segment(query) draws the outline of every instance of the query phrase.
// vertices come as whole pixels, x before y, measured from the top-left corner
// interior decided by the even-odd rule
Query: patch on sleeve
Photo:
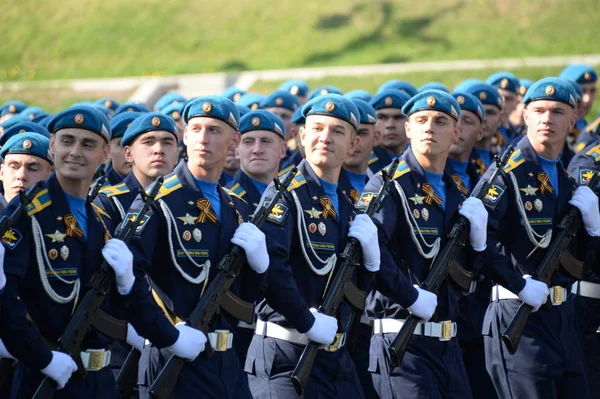
[[[497,184],[493,184],[489,189],[487,193],[484,198],[483,202],[484,202],[495,207],[498,202],[504,193],[505,192],[505,188]]]
[[[360,197],[356,204],[356,208],[362,211],[365,211],[368,207],[371,201],[377,194],[378,193],[370,192],[363,192]]]
[[[141,234],[145,228],[150,218],[150,215],[146,214],[142,220],[139,223],[134,234],[140,236]],[[134,221],[138,214],[137,212],[128,212],[119,227],[119,232],[122,231],[128,221]]]
[[[589,182],[594,175],[595,171],[590,169],[586,169],[580,168],[579,173],[579,182],[581,185],[585,185],[589,184]]]
[[[267,216],[267,220],[273,223],[280,225],[282,225],[285,219],[285,217],[289,210],[287,206],[281,203],[277,203],[272,209],[268,217]]]
[[[1,239],[3,243],[8,249],[13,250],[19,243],[22,239],[22,234],[15,228],[11,228],[5,232]]]

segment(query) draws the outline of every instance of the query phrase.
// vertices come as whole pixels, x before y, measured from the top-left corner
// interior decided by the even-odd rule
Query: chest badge
[[[535,188],[530,185],[529,185],[525,188],[520,188],[519,190],[525,193],[526,196],[535,196],[536,194],[539,189],[537,188]]]
[[[191,231],[185,230],[182,234],[182,236],[185,241],[189,241],[192,237],[192,233],[189,232]]]
[[[45,234],[45,236],[51,239],[53,243],[57,242],[59,243],[64,242],[64,240],[66,236],[66,234],[60,233],[57,229],[54,233],[50,234]]]
[[[188,213],[187,212],[185,216],[177,217],[177,219],[181,220],[184,224],[185,225],[191,225],[195,224],[196,218],[192,216]]]
[[[309,216],[312,219],[319,219],[322,213],[324,212],[320,211],[317,211],[313,206],[311,210],[304,210]]]
[[[414,202],[414,205],[422,205],[425,198],[426,197],[420,196],[417,194],[413,197],[408,198]]]
[[[319,222],[318,227],[319,232],[323,237],[326,233],[326,227],[325,223],[321,222]]]
[[[192,233],[193,237],[196,242],[200,242],[202,239],[202,232],[197,228],[195,228]]]
[[[543,208],[543,203],[540,199],[536,199],[534,202],[535,209],[539,212],[541,212]]]
[[[532,201],[527,201],[526,203],[525,201],[524,207],[527,211],[531,211],[533,207],[532,203],[530,202]]]
[[[315,232],[316,234],[317,229],[317,225],[314,223],[310,223],[308,227],[309,232],[314,234]]]
[[[63,245],[60,249],[60,254],[62,259],[66,261],[68,259],[70,251],[69,252],[69,248],[65,245]]]
[[[58,251],[55,249],[51,249],[48,254],[50,260],[55,260],[58,256]]]
[[[418,219],[420,217],[420,213],[418,209],[415,208],[413,211],[413,215],[415,219]]]
[[[421,211],[421,214],[422,216],[425,221],[428,221],[429,217],[429,212],[427,208],[423,208]]]

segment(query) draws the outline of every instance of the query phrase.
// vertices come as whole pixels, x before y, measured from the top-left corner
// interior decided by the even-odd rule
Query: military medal
[[[527,211],[531,211],[533,207],[532,203],[530,201],[526,201],[528,202],[525,202],[524,206]]]
[[[317,225],[314,223],[310,223],[308,227],[309,232],[311,233],[315,233],[317,230]]]
[[[196,242],[200,242],[202,239],[202,232],[197,228],[195,228],[192,233],[193,237]]]
[[[51,260],[55,260],[58,256],[58,251],[55,249],[51,249],[48,254],[48,255]]]
[[[420,196],[417,194],[413,197],[408,198],[413,201],[415,205],[422,205],[425,198],[425,197]]]
[[[177,219],[181,220],[184,224],[185,225],[191,225],[195,224],[196,218],[192,216],[188,213],[186,213],[186,215],[181,217],[177,217]]]
[[[539,212],[541,212],[543,208],[543,203],[540,199],[536,199],[534,202],[535,209]]]
[[[184,240],[187,241],[189,241],[191,239],[192,235],[190,232],[191,231],[185,230],[182,235]]]
[[[536,188],[535,188],[530,185],[529,185],[525,188],[520,188],[519,190],[525,193],[526,196],[535,196],[537,191],[540,189]]]
[[[428,209],[424,208],[423,208],[421,212],[421,214],[424,220],[427,221],[428,221],[429,217],[429,213]]]
[[[413,215],[415,219],[418,219],[420,217],[420,213],[418,209],[415,208],[413,211]]]
[[[53,244],[55,242],[64,242],[64,240],[66,236],[66,234],[60,233],[57,229],[54,233],[50,234],[45,234],[45,236],[51,239],[52,239]]]
[[[324,212],[320,211],[317,211],[313,206],[311,210],[304,210],[309,216],[312,219],[319,219],[322,213]]]
[[[69,248],[65,245],[60,248],[60,254],[62,259],[66,261],[68,259],[69,255]]]
[[[323,237],[326,233],[326,227],[325,223],[321,222],[319,222],[318,227],[319,232]]]

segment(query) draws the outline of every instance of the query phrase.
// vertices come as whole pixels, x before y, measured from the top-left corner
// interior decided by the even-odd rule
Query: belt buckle
[[[326,347],[324,349],[329,352],[335,352],[345,344],[345,340],[346,336],[345,333],[336,333],[335,339],[334,339],[333,343]]]
[[[230,332],[227,330],[214,330],[217,335],[215,351],[227,351],[229,348],[229,338]]]
[[[104,368],[104,358],[106,353],[105,349],[89,349],[85,352],[89,355],[88,362],[86,369],[88,371],[98,371]]]
[[[441,327],[441,335],[439,339],[441,341],[448,341],[452,339],[453,323],[452,321],[442,321],[441,323],[440,321]]]
[[[561,305],[565,300],[566,299],[564,293],[565,293],[563,287],[559,286],[555,286],[551,288],[552,290],[552,304],[556,306],[557,305]]]

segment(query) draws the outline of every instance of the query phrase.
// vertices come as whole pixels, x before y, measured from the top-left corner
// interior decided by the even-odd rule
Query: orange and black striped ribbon
[[[207,198],[202,198],[195,203],[200,212],[198,219],[198,223],[204,223],[208,220],[212,223],[217,223],[217,216],[213,210],[210,202]]]
[[[69,236],[81,239],[82,237],[83,239],[84,234],[83,230],[79,227],[76,219],[74,215],[70,214],[66,215],[65,215],[63,219],[66,227],[66,235]]]
[[[422,183],[422,190],[425,195],[425,197],[424,202],[429,205],[433,203],[440,206],[443,201],[442,198],[436,195],[434,190],[432,186],[428,183],[424,183],[423,185]]]
[[[322,205],[323,209],[323,216],[326,220],[328,216],[332,216],[333,218],[337,218],[337,214],[334,208],[330,198],[326,196],[322,196],[321,198],[320,196],[320,204]]]
[[[353,204],[356,204],[358,200],[360,197],[359,193],[356,189],[352,188],[351,190],[350,188],[350,193],[349,193],[351,200]]]
[[[539,172],[537,176],[537,179],[540,184],[540,190],[543,195],[546,191],[547,192],[553,195],[554,191],[550,183],[550,179],[548,175],[547,174],[543,172]]]
[[[455,174],[450,175],[457,185],[457,187],[461,193],[465,196],[468,196],[468,190],[464,183],[459,175]]]

